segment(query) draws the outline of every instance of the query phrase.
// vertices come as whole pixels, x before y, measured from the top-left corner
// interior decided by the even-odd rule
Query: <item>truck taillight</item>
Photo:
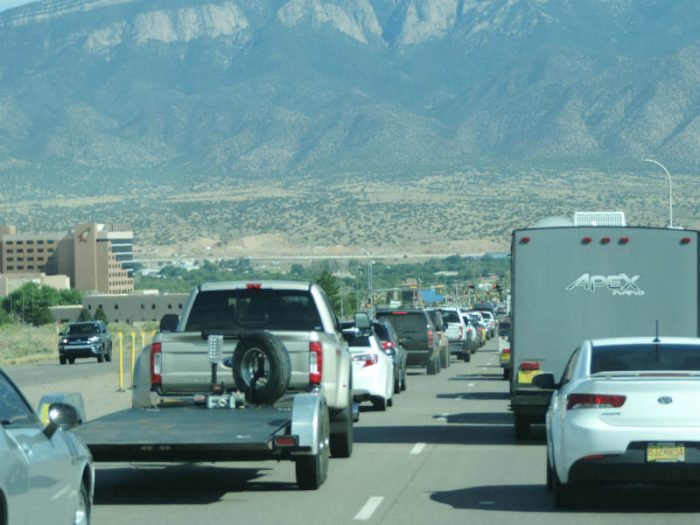
[[[313,341],[309,343],[310,362],[309,373],[309,382],[313,385],[320,385],[322,380],[323,356],[323,352],[322,343],[318,341]]]
[[[624,405],[627,396],[617,395],[593,394],[571,394],[567,396],[567,410],[587,408],[618,408]]]
[[[155,342],[151,344],[150,361],[151,381],[151,385],[156,386],[160,386],[162,382],[162,348],[160,342]]]
[[[531,361],[529,362],[523,362],[519,365],[520,370],[540,370],[540,363],[535,361]]]
[[[428,330],[427,337],[428,335],[428,345],[430,348],[433,344],[433,337],[434,335],[432,330]]]
[[[502,353],[502,354],[506,355],[510,355],[511,351],[511,349],[509,348],[503,348]]]

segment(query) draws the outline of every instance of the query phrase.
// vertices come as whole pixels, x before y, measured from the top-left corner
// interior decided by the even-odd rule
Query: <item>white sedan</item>
[[[387,406],[393,405],[394,380],[393,360],[386,354],[375,334],[365,332],[354,337],[349,343],[352,360],[352,388],[354,400],[358,402],[371,401],[375,410],[384,411]]]
[[[551,374],[537,375],[533,383],[542,388],[555,388],[546,417],[547,433],[547,487],[554,497],[555,507],[569,507],[575,505],[578,489],[582,484],[633,483],[700,482],[700,384],[700,338],[657,337],[604,339],[585,341],[573,353],[558,385]]]
[[[61,403],[52,404],[47,410],[48,425],[43,427],[38,417],[19,390],[4,372],[0,371],[0,463],[0,523],[15,525],[32,525],[44,523],[87,525],[90,521],[90,514],[93,497],[94,475],[90,452],[74,434],[63,430],[79,424],[79,414],[73,406]]]

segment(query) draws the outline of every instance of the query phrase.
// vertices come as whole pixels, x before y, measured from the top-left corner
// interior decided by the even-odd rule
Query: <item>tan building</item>
[[[0,226],[0,274],[10,277],[19,275],[43,273],[49,276],[66,274],[70,280],[71,287],[84,292],[97,292],[109,294],[130,293],[133,289],[133,233],[127,225],[105,224],[77,224],[71,233],[17,233],[15,226]]]
[[[148,321],[160,321],[164,314],[176,314],[180,315],[186,302],[191,293],[160,293],[156,291],[149,293],[144,291],[126,295],[105,294],[101,295],[88,295],[83,297],[83,305],[93,317],[100,307],[104,311],[109,322],[125,322],[130,323]]]
[[[0,296],[7,296],[27,283],[33,282],[41,286],[45,285],[60,290],[66,290],[70,289],[70,282],[68,276],[64,275],[58,275],[48,276],[42,273],[24,274],[0,274]]]

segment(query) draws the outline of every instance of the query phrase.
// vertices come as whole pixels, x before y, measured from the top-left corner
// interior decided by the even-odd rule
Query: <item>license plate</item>
[[[542,373],[540,370],[518,370],[518,383],[525,384],[531,384],[534,377]]]
[[[685,446],[681,444],[671,443],[649,443],[647,446],[647,462],[652,463],[672,463],[685,462]]]
[[[500,360],[503,362],[507,363],[510,362],[510,355],[508,354],[501,354]]]

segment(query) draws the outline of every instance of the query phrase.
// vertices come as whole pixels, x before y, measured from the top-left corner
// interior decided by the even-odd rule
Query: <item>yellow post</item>
[[[131,333],[131,343],[132,341],[131,348],[131,386],[133,390],[134,380],[135,359],[136,345],[136,334],[133,330]]]
[[[145,345],[145,332],[142,330],[140,333],[141,343],[140,347],[143,348]]]
[[[123,358],[123,334],[120,330],[117,333],[119,341],[119,391],[124,391],[124,381]]]

